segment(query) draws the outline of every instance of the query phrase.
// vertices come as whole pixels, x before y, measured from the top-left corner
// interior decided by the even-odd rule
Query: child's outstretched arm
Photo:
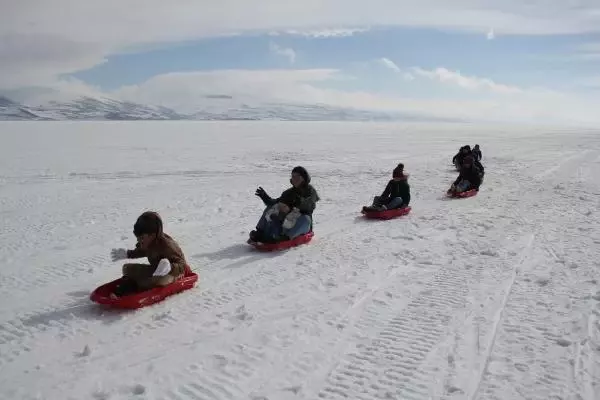
[[[146,253],[145,250],[141,249],[138,242],[138,244],[136,244],[136,248],[132,250],[127,250],[126,255],[127,253],[127,258],[132,259],[146,257]]]
[[[145,257],[146,255],[145,251],[140,248],[137,244],[135,250],[130,250],[123,248],[112,248],[111,253],[112,261],[115,262],[121,260],[139,258]]]

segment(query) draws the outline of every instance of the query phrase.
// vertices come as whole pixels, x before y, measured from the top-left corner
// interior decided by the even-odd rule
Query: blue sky
[[[71,75],[106,89],[114,89],[123,85],[138,84],[156,75],[177,71],[189,71],[231,69],[291,69],[332,68],[355,71],[361,68],[356,65],[380,58],[388,58],[401,67],[419,66],[425,69],[431,69],[442,66],[476,76],[482,76],[510,85],[561,87],[568,86],[574,75],[591,77],[598,73],[600,60],[575,60],[577,45],[589,42],[600,42],[600,34],[536,36],[501,36],[490,39],[479,33],[449,32],[431,29],[405,28],[381,28],[343,37],[311,38],[287,34],[271,35],[267,34],[214,38],[171,44],[166,47],[149,51],[109,56],[107,62]],[[278,53],[273,46],[283,49],[291,49],[295,55],[294,59]],[[369,84],[378,84],[379,79],[370,79]]]
[[[598,99],[600,84],[600,8],[591,1],[580,1],[577,7],[538,1],[524,5],[515,0],[502,2],[459,0],[450,3],[439,0],[410,1],[372,0],[367,4],[357,0],[323,2],[308,0],[303,3],[269,0],[254,4],[237,0],[184,2],[175,0],[170,5],[154,0],[131,0],[126,7],[114,0],[82,3],[60,0],[52,7],[40,0],[29,0],[38,6],[13,4],[0,19],[0,59],[5,60],[6,72],[0,80],[0,93],[15,93],[34,101],[38,92],[46,99],[56,96],[100,95],[173,107],[205,108],[207,94],[226,94],[242,101],[268,101],[329,103],[334,106],[452,114],[503,116],[516,119],[555,117],[558,110],[571,120],[584,120],[593,113],[590,104]]]

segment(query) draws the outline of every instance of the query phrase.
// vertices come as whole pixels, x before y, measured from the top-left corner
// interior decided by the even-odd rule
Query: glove
[[[115,262],[121,260],[127,259],[127,250],[123,248],[115,249],[114,247],[111,252],[112,261]]]
[[[154,273],[153,272],[153,276],[164,276],[169,274],[171,270],[171,265],[168,259],[164,258],[166,259],[161,259]]]
[[[256,190],[255,195],[257,196],[261,198],[262,199],[266,199],[264,198],[268,197],[268,196],[265,190],[261,187],[260,187]]]

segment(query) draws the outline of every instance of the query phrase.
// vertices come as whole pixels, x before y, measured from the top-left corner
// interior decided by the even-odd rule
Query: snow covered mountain
[[[146,105],[107,98],[82,97],[73,101],[63,102],[52,101],[46,104],[34,106],[25,105],[4,97],[0,96],[0,120],[284,120],[307,121],[391,121],[395,120],[412,121],[432,121],[437,119],[425,116],[390,113],[334,107],[322,105],[302,104],[270,104],[250,105],[243,103],[237,103],[228,98],[206,96],[211,102],[201,109],[193,112],[185,113],[179,112],[167,107]]]
[[[97,98],[85,97],[72,101],[62,103],[53,101],[45,105],[31,106],[21,104],[4,97],[0,97],[0,120],[157,120],[184,119],[185,117],[168,108],[148,106],[105,98]]]

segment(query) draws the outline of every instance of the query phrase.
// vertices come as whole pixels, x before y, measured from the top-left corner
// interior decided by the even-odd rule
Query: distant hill
[[[107,98],[82,97],[72,101],[64,102],[52,102],[43,105],[31,106],[16,102],[6,97],[0,97],[0,120],[50,121],[55,120],[279,120],[302,121],[438,121],[452,122],[429,117],[396,113],[390,113],[334,107],[322,105],[298,104],[263,104],[255,106],[232,102],[232,96],[222,95],[207,95],[206,99],[215,103],[191,113],[182,113],[166,107],[146,105]]]

